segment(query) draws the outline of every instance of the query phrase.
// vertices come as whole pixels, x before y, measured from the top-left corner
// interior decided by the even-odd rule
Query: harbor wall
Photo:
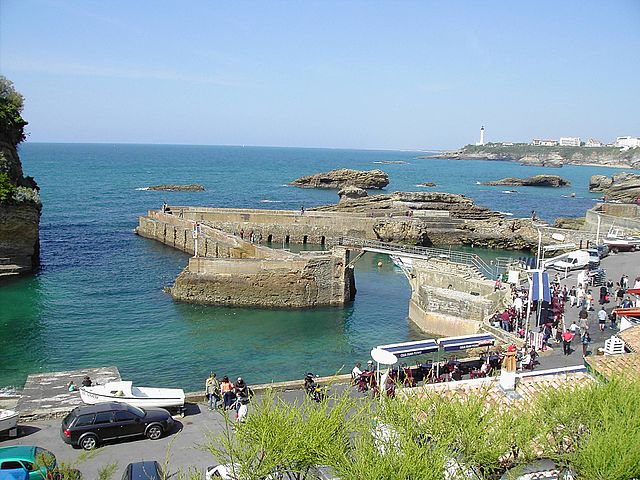
[[[462,265],[435,259],[425,261],[414,261],[411,280],[412,294],[409,306],[409,318],[422,330],[445,336],[474,334],[479,331],[489,316],[506,305],[507,289],[495,291],[494,282],[486,280],[473,266]]]
[[[356,291],[353,268],[348,266],[350,253],[346,248],[335,246],[328,252],[305,252],[297,254],[252,243],[207,225],[201,225],[201,232],[198,239],[198,256],[190,258],[187,266],[169,289],[175,300],[202,304],[276,308],[310,308],[322,306],[343,305],[353,300]],[[194,221],[171,214],[152,211],[145,217],[140,217],[137,234],[191,254],[195,253],[195,241],[192,234]]]
[[[609,229],[613,226],[623,228],[627,233],[640,232],[640,206],[629,204],[620,204],[604,203],[596,206],[586,212],[585,223],[585,228],[592,232],[596,232],[598,228],[598,219],[600,219],[600,237],[602,238],[606,236]]]
[[[353,268],[348,265],[349,250],[337,247],[323,255],[301,256],[295,259],[224,259],[203,257],[191,258],[187,267],[179,276],[171,288],[171,294],[177,300],[201,304],[275,308],[310,308],[324,306],[340,306],[352,301],[355,295],[355,284]]]

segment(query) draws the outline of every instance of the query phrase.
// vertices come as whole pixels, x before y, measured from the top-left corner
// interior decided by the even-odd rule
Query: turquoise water
[[[466,194],[487,207],[527,217],[533,207],[544,218],[583,215],[595,197],[587,192],[588,176],[597,173],[611,174],[614,169],[583,167],[549,169],[497,162],[430,160],[415,159],[416,152],[402,152],[283,148],[82,144],[24,144],[20,150],[24,171],[38,180],[44,205],[41,222],[42,268],[38,275],[13,281],[0,287],[0,386],[21,386],[29,373],[117,364],[123,376],[140,384],[198,389],[209,371],[247,378],[251,383],[298,378],[308,371],[329,375],[344,366],[347,372],[355,360],[367,360],[370,349],[377,344],[422,338],[420,332],[406,319],[410,289],[404,276],[384,257],[365,255],[356,266],[357,298],[351,306],[305,311],[272,311],[198,306],[175,303],[161,289],[171,283],[188,261],[186,255],[132,234],[139,216],[163,203],[229,207],[274,208],[298,208],[336,202],[336,192],[284,186],[298,176],[341,167],[385,170],[392,181],[385,191],[422,190],[414,185],[427,181],[437,182],[437,190]],[[476,182],[511,176],[526,176],[545,172],[558,174],[572,181],[572,187],[562,189],[522,188],[517,195],[503,195],[501,187],[480,187]],[[206,192],[155,192],[136,189],[159,183],[202,183]],[[408,165],[378,165],[374,161],[405,160]],[[561,197],[575,191],[578,198]]]

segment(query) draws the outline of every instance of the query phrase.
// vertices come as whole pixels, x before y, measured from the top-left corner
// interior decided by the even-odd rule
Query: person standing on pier
[[[601,332],[604,332],[605,328],[605,324],[608,316],[603,305],[598,313],[598,318],[599,328]]]
[[[573,335],[568,328],[562,335],[563,345],[563,351],[564,355],[570,355],[571,353],[571,342],[573,338]]]

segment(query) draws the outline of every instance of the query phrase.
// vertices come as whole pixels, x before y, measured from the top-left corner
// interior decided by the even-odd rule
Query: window
[[[101,412],[97,414],[96,415],[94,423],[97,424],[104,424],[112,422],[113,416],[113,412],[108,411],[110,412]]]
[[[20,469],[24,468],[22,464],[18,461],[6,461],[1,464],[0,465],[0,469],[5,470],[16,469]]]
[[[91,425],[93,422],[95,415],[91,414],[87,415],[80,415],[77,420],[74,426],[75,427],[77,427]]]
[[[131,413],[127,411],[118,411],[116,412],[115,413],[115,421],[117,422],[128,421],[132,421],[137,417]]]
[[[23,461],[24,468],[26,468],[29,472],[34,471],[36,470],[35,465],[32,463],[27,461]]]
[[[127,405],[127,408],[129,412],[136,416],[141,418],[145,416],[145,412],[139,408],[129,405]]]

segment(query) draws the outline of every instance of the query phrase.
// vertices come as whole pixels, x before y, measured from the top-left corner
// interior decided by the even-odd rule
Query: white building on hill
[[[640,147],[640,138],[636,137],[628,136],[624,136],[622,137],[617,137],[614,146],[621,148],[633,148]]]
[[[585,143],[586,148],[587,147],[591,147],[589,148],[598,147],[602,147],[603,145],[601,141],[591,138]]]
[[[559,143],[555,140],[547,139],[540,140],[542,139],[533,139],[531,143],[531,145],[536,146],[557,146],[558,144]]]
[[[566,146],[579,147],[581,142],[579,137],[561,137],[559,143],[560,146]]]

